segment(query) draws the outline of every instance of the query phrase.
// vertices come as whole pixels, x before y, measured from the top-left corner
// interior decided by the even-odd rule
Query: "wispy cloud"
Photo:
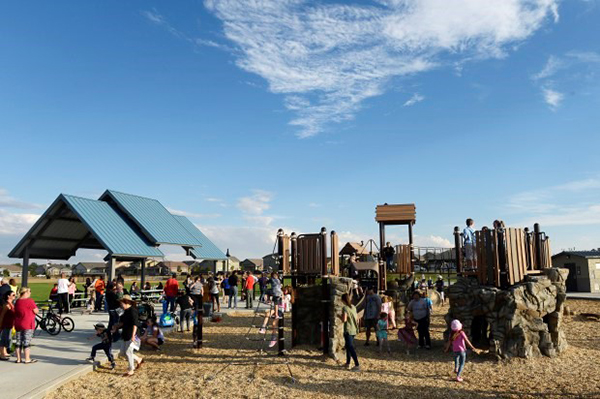
[[[7,211],[3,209],[0,209],[0,235],[16,235],[25,233],[39,218],[41,216],[38,214],[20,213],[12,213]]]
[[[544,66],[539,72],[532,75],[531,78],[540,88],[544,100],[551,110],[555,111],[559,108],[564,99],[564,95],[563,91],[570,91],[589,80],[594,80],[600,65],[600,54],[595,52],[587,51],[578,51],[574,50],[565,53],[561,56],[554,55],[550,55]],[[565,87],[565,90],[560,90],[556,87]]]
[[[0,188],[0,207],[8,208],[25,209],[40,209],[44,206],[37,204],[19,200],[9,195],[9,192],[5,189]]]
[[[424,96],[418,93],[415,93],[412,97],[403,104],[404,107],[407,107],[412,106],[424,100],[425,98]]]
[[[491,6],[486,2],[471,0],[455,0],[451,7],[443,0],[374,0],[365,5],[342,3],[315,4],[304,0],[257,0],[246,2],[235,0],[205,0],[206,7],[222,20],[225,36],[236,45],[235,57],[238,66],[265,79],[271,92],[285,95],[285,107],[296,115],[289,123],[299,128],[298,136],[305,138],[321,133],[331,124],[351,120],[361,108],[365,100],[383,94],[392,84],[393,78],[418,74],[436,67],[448,66],[453,68],[461,63],[492,57],[504,57],[513,46],[526,39],[542,26],[547,19],[558,19],[557,0],[515,0],[496,2]]]
[[[552,110],[556,110],[560,105],[562,102],[564,98],[564,94],[550,88],[543,88],[542,91],[545,102],[547,103]]]
[[[270,203],[273,197],[273,193],[263,190],[254,190],[252,195],[239,198],[237,205],[238,209],[239,209],[244,213],[257,216],[262,215],[266,210],[270,209]]]
[[[167,208],[168,211],[174,215],[183,216],[193,218],[218,218],[222,216],[223,215],[215,213],[211,214],[206,214],[194,213],[175,209],[171,208]]]

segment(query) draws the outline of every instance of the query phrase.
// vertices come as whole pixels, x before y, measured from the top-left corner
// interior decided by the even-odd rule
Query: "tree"
[[[30,268],[29,273],[31,277],[35,277],[36,273],[36,268],[34,267],[32,268]]]
[[[8,269],[4,269],[3,272],[3,276],[5,277],[9,277],[10,275],[10,273]]]

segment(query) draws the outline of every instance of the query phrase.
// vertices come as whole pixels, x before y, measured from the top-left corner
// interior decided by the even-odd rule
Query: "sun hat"
[[[119,300],[120,302],[135,303],[135,302],[130,295],[123,295],[123,297]]]
[[[94,325],[94,328],[97,329],[106,329],[106,326],[102,323],[98,323]]]
[[[461,322],[458,320],[456,319],[451,322],[451,330],[457,332],[455,331],[460,331],[462,328],[463,327]]]

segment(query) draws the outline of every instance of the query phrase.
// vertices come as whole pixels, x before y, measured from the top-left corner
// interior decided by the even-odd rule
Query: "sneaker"
[[[431,349],[431,346],[430,345],[426,345],[425,348],[425,349],[429,349],[427,350]]]
[[[457,376],[456,381],[458,382],[462,382],[463,380],[463,378],[459,376]]]
[[[116,363],[114,362],[113,361],[110,365],[110,369],[113,370],[116,368]]]
[[[360,366],[356,366],[352,368],[351,371],[354,372],[359,372],[361,371]]]
[[[352,368],[350,363],[346,363],[345,365],[344,363],[344,368],[348,369],[349,370]]]
[[[94,362],[94,357],[89,357],[84,360],[91,362]]]
[[[259,334],[266,334],[266,329],[263,327],[262,326],[259,330]]]
[[[270,348],[274,347],[277,343],[277,339],[274,338],[270,341],[269,346]]]

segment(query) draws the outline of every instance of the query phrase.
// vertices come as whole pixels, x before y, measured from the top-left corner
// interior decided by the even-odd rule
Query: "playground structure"
[[[475,232],[476,239],[475,250],[476,258],[472,266],[464,266],[464,238],[458,226],[454,228],[455,244],[455,255],[457,267],[458,276],[475,276],[481,285],[489,285],[502,288],[507,288],[517,283],[524,281],[527,275],[541,275],[543,270],[552,266],[551,261],[550,242],[549,238],[545,233],[540,231],[540,226],[536,223],[533,230],[516,228],[507,228],[501,227],[493,229],[484,228]]]

